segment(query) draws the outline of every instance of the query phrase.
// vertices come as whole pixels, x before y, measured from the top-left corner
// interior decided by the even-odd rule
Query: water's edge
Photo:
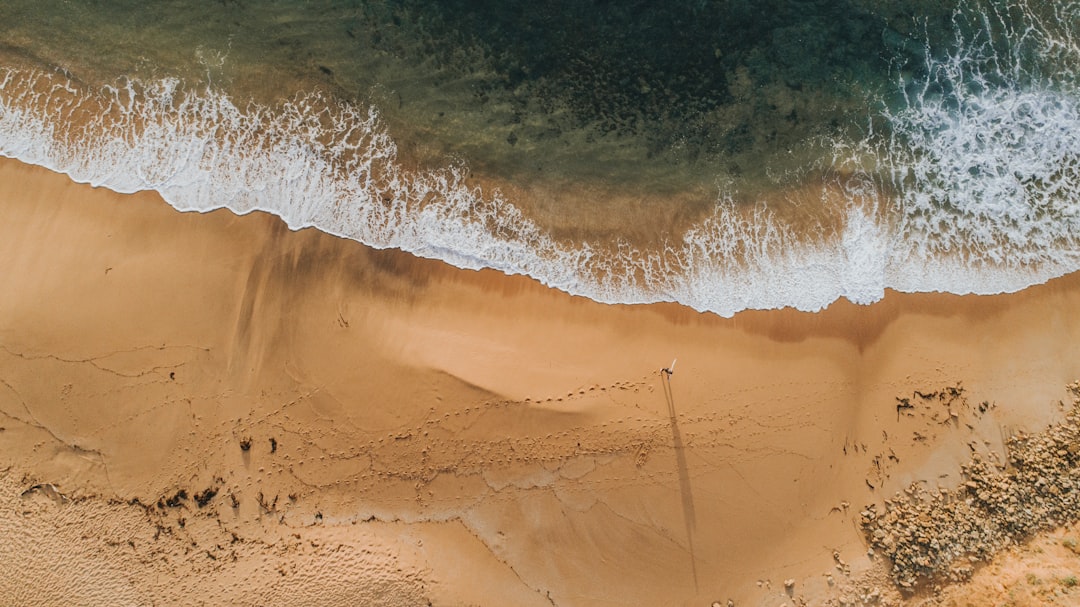
[[[0,154],[68,175],[72,180],[121,192],[155,191],[177,210],[204,212],[224,207],[240,215],[259,210],[278,216],[293,230],[310,227],[376,248],[393,248],[467,269],[487,268],[530,276],[547,286],[605,303],[635,304],[672,302],[727,317],[746,309],[792,308],[814,312],[843,297],[861,305],[880,300],[886,290],[983,294],[1013,292],[1080,269],[1080,77],[1070,66],[1080,65],[1080,48],[1068,24],[1080,18],[1080,2],[1031,7],[1040,0],[1019,0],[1002,9],[972,1],[968,13],[957,12],[956,40],[942,51],[928,52],[920,77],[898,71],[891,102],[879,101],[861,140],[832,140],[818,170],[794,184],[777,182],[774,202],[789,195],[783,188],[799,189],[828,222],[794,224],[766,200],[748,202],[730,183],[718,183],[707,212],[684,230],[645,244],[625,235],[557,237],[530,216],[529,202],[471,182],[467,159],[426,168],[407,167],[377,105],[343,101],[321,91],[298,91],[281,106],[270,107],[234,97],[210,84],[188,88],[177,77],[142,80],[124,77],[98,89],[78,85],[58,70],[0,67]],[[554,207],[575,208],[578,194],[568,189]]]

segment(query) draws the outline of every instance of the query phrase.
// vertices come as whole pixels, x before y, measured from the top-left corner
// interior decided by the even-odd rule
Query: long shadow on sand
[[[695,587],[698,588],[698,577],[696,567],[696,558],[693,541],[693,536],[696,525],[696,516],[684,445],[678,425],[671,382],[671,376],[665,372],[661,372],[661,381],[668,408],[669,417],[673,436],[673,443],[676,459],[680,489],[681,501]]]

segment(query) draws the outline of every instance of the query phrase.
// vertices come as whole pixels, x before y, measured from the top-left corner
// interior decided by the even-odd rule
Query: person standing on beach
[[[672,363],[669,367],[662,368],[661,371],[662,374],[667,376],[668,380],[673,375],[675,363],[678,361],[675,358]]]

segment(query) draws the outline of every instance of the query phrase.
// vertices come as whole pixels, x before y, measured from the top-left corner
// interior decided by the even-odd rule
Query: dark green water
[[[520,182],[593,183],[662,194],[693,189],[710,202],[716,180],[746,182],[741,190],[793,180],[814,169],[832,137],[860,137],[876,101],[903,69],[920,70],[925,30],[946,30],[953,9],[948,2],[869,2],[862,0],[665,2],[543,1],[521,2],[456,1],[290,2],[70,2],[13,0],[0,7],[4,45],[93,83],[108,83],[123,75],[145,78],[179,76],[192,85],[209,80],[240,100],[250,98],[265,103],[318,87],[354,104],[376,103],[400,143],[427,161],[457,155],[477,171]]]

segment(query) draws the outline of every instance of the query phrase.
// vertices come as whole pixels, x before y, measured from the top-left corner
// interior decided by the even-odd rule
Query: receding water
[[[378,247],[397,247],[458,265],[529,274],[552,286],[609,302],[674,301],[727,315],[745,308],[819,308],[840,297],[869,303],[886,288],[986,293],[1017,289],[1078,268],[1080,172],[1079,4],[1075,2],[797,0],[667,2],[419,0],[356,2],[73,2],[8,0],[1,7],[0,152],[123,191],[156,189],[181,210],[268,210],[296,227],[310,225]]]

